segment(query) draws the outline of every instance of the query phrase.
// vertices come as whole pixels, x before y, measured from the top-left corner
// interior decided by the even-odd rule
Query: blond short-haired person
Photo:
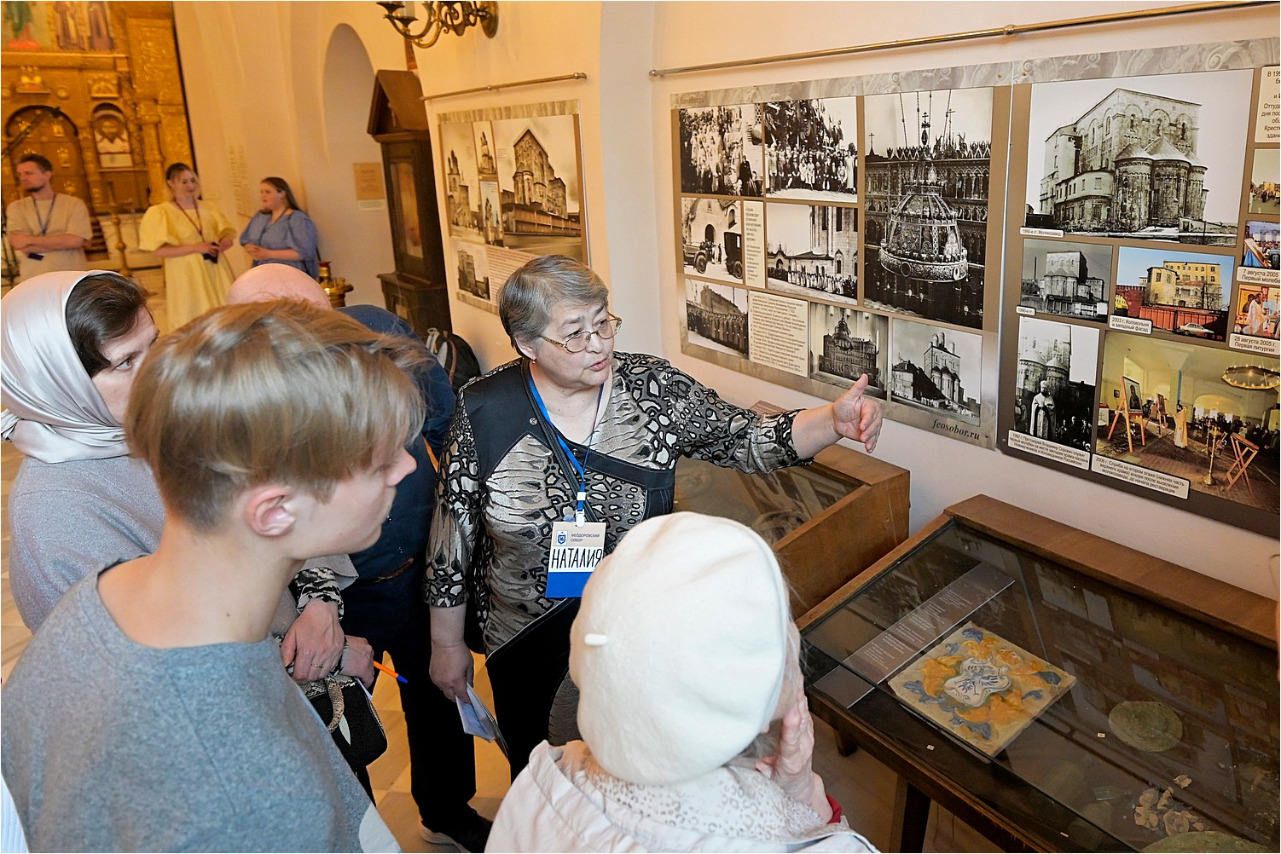
[[[366,547],[376,539],[399,482],[415,465],[404,446],[423,423],[422,399],[404,371],[419,355],[345,317],[297,303],[262,303],[218,309],[155,344],[141,370],[124,422],[130,446],[153,469],[167,515],[156,553],[116,565],[78,582],[58,604],[24,654],[4,691],[3,772],[34,850],[391,850],[396,843],[343,760],[322,723],[283,670],[268,628],[283,590],[313,550],[343,553]]]

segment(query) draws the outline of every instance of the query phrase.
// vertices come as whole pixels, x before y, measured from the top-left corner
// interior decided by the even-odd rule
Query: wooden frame
[[[1112,422],[1106,437],[1109,442],[1117,426],[1122,423],[1126,424],[1127,442],[1130,453],[1134,452],[1132,439],[1131,424],[1138,425],[1142,445],[1146,446],[1146,429],[1147,419],[1143,416],[1141,408],[1137,412],[1130,409],[1128,398],[1132,393],[1142,406],[1141,387],[1138,382],[1122,376],[1121,391],[1121,405],[1113,414]]]

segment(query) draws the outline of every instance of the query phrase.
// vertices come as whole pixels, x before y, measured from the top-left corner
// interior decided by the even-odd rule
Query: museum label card
[[[1151,334],[1152,330],[1152,321],[1136,318],[1114,316],[1109,318],[1109,328],[1120,331],[1144,334]]]
[[[759,202],[744,201],[742,205],[743,265],[745,284],[749,286],[764,289],[766,285],[765,265],[764,218],[764,204]]]
[[[1231,348],[1248,352],[1274,356],[1281,355],[1281,341],[1245,335],[1237,333],[1232,333],[1229,338],[1229,344]]]
[[[751,361],[802,376],[808,376],[808,330],[807,326],[808,302],[756,292],[750,292],[749,297],[750,330],[749,335],[749,357]]]
[[[1086,451],[1012,430],[1007,435],[1009,447],[1084,470],[1089,470],[1090,453]]]
[[[879,683],[926,647],[954,628],[1002,591],[1014,583],[1009,576],[989,564],[981,563],[943,588],[844,660],[844,664],[873,683]]]
[[[1281,270],[1252,268],[1243,266],[1238,268],[1236,274],[1237,282],[1275,286],[1281,283]]]
[[[1276,143],[1281,141],[1281,65],[1263,68],[1255,132],[1255,142]]]
[[[1062,238],[1064,235],[1064,231],[1060,229],[1053,229],[1029,227],[1021,227],[1019,230],[1020,235],[1032,237],[1047,237]]]
[[[1097,454],[1092,457],[1091,469],[1095,472],[1142,487],[1186,500],[1189,494],[1190,485],[1188,480],[1137,466]]]

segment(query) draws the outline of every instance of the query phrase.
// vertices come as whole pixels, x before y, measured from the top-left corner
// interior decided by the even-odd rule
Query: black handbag
[[[327,727],[344,758],[353,767],[366,767],[386,751],[388,744],[384,729],[370,698],[356,679],[343,675],[333,675],[304,684],[303,692]]]

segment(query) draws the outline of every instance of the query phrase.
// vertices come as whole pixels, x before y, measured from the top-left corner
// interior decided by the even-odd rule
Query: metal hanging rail
[[[482,92],[492,92],[504,89],[572,80],[587,80],[587,74],[582,72],[577,72],[569,74],[501,84],[494,84],[447,92],[438,94],[423,96],[422,100],[426,101]]]
[[[898,48],[915,47],[1003,36],[1009,37],[1036,32],[1102,24],[1275,4],[1275,0],[1229,0],[1229,2],[1211,2],[1101,15],[1031,24],[1014,25],[941,35],[902,39],[862,45],[749,59],[727,61],[697,65],[650,70],[649,76],[656,78],[691,73],[811,59],[836,57]]]

